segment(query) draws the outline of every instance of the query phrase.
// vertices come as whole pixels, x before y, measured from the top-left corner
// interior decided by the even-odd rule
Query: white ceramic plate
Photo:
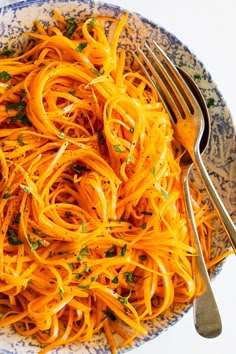
[[[168,54],[175,63],[181,67],[195,79],[201,90],[207,102],[213,103],[209,109],[211,117],[211,134],[209,146],[204,156],[205,163],[216,187],[230,213],[235,217],[236,213],[232,206],[236,203],[236,178],[235,163],[236,149],[235,134],[231,117],[224,100],[211,77],[202,64],[189,49],[178,40],[175,36],[156,24],[137,14],[130,12],[128,22],[129,26],[134,29],[134,35],[121,37],[120,43],[129,53],[137,45],[142,47],[145,41],[151,38],[156,40]],[[108,5],[104,3],[96,3],[89,1],[59,1],[47,0],[43,1],[32,0],[20,2],[14,2],[10,5],[0,8],[0,51],[7,43],[14,48],[24,48],[27,39],[22,33],[32,28],[32,21],[38,18],[46,27],[53,22],[52,10],[56,9],[68,18],[80,18],[84,20],[94,14],[100,14],[118,17],[123,10],[116,6]],[[33,338],[24,338],[17,335],[11,327],[0,329],[0,353],[17,354],[32,354],[39,352],[40,344]],[[188,310],[190,305],[181,306],[177,305],[164,315],[160,315],[157,319],[144,323],[149,334],[143,339],[137,339],[133,345],[139,346],[143,343],[159,335],[162,331],[175,324]],[[103,332],[99,333],[89,342],[84,344],[74,343],[66,347],[61,347],[52,351],[52,354],[72,353],[93,354],[110,352]],[[221,229],[214,237],[212,247],[212,255],[217,255],[229,248],[229,241]],[[211,274],[216,275],[220,268],[219,267]],[[125,348],[120,352],[125,352],[131,348]]]

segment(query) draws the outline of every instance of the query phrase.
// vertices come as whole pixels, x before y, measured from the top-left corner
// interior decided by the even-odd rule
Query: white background
[[[236,124],[236,90],[235,86],[236,80],[236,4],[235,0],[156,0],[107,0],[106,2],[119,5],[128,10],[135,11],[159,24],[174,34],[196,54],[211,74],[228,105]],[[154,340],[147,343],[139,348],[132,350],[132,354],[156,353],[161,354],[223,354],[235,354],[236,322],[236,256],[230,256],[225,264],[221,273],[213,282],[213,288],[220,311],[223,325],[222,335],[215,339],[204,339],[195,332],[191,311],[173,327]],[[0,0],[0,4],[6,3],[8,0]]]

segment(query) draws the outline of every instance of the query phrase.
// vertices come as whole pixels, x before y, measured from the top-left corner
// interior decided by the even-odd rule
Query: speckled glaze
[[[129,14],[128,24],[134,31],[132,36],[124,34],[120,41],[120,45],[126,49],[132,61],[131,51],[138,45],[142,47],[146,40],[155,39],[169,55],[173,61],[191,75],[196,81],[201,90],[207,102],[209,98],[214,98],[214,104],[210,107],[211,125],[211,134],[209,146],[204,156],[204,161],[218,191],[231,215],[236,219],[236,144],[235,133],[231,117],[224,100],[217,88],[210,75],[195,55],[172,34],[149,20],[135,13]],[[52,10],[57,9],[66,17],[78,18],[83,20],[93,15],[99,14],[119,17],[123,10],[118,7],[99,2],[88,1],[60,1],[48,0],[42,1],[30,0],[16,3],[0,8],[0,51],[7,43],[10,47],[23,49],[27,41],[27,37],[22,33],[31,29],[33,20],[38,19],[46,26],[53,23]],[[17,335],[12,327],[0,329],[0,354],[37,354],[41,347],[39,343],[32,337],[23,338]],[[146,337],[135,340],[134,346],[139,346],[157,336],[163,331],[177,322],[190,308],[191,304],[183,305],[177,305],[173,307],[166,313],[151,321],[146,321],[145,326],[148,333]],[[77,354],[101,354],[110,352],[104,334],[99,332],[90,342],[82,344],[76,343],[53,350],[50,354]],[[214,236],[212,247],[212,255],[218,255],[229,247],[229,241],[221,229]],[[216,276],[220,268],[212,270],[212,276]],[[120,353],[126,353],[131,348],[124,348]],[[199,182],[194,172],[192,177],[198,184]]]

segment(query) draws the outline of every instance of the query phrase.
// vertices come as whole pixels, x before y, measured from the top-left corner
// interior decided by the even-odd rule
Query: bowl
[[[157,24],[152,22],[137,13],[129,13],[127,25],[134,30],[132,35],[122,34],[120,38],[120,44],[126,51],[128,59],[132,61],[132,52],[138,46],[143,47],[146,40],[152,38],[161,46],[175,63],[189,74],[197,83],[208,105],[211,118],[211,133],[209,145],[204,155],[204,162],[223,201],[230,214],[235,218],[236,212],[233,207],[236,199],[235,187],[236,173],[232,156],[235,152],[236,145],[235,140],[235,134],[230,113],[223,98],[211,76],[202,63],[190,50],[173,35]],[[100,2],[82,1],[75,1],[32,0],[28,1],[15,2],[0,8],[0,51],[7,45],[17,50],[23,50],[29,38],[23,33],[32,29],[34,20],[38,20],[47,27],[54,22],[52,12],[56,9],[67,18],[78,18],[84,20],[95,15],[105,15],[117,18],[125,11],[119,7]],[[156,319],[145,321],[144,326],[148,332],[145,338],[136,338],[133,347],[137,347],[161,334],[165,330],[177,323],[191,307],[191,303],[183,305],[175,305],[163,314],[159,315]],[[36,353],[43,347],[32,337],[21,337],[17,335],[12,327],[0,328],[0,353],[21,353],[23,347],[24,353]],[[87,343],[74,343],[51,351],[52,354],[71,353],[81,353],[85,354],[109,352],[109,347],[103,332],[99,332]],[[223,230],[219,227],[213,237],[212,248],[212,256],[214,257],[223,253],[230,248],[228,239]],[[222,267],[218,266],[211,269],[211,276],[215,277]],[[193,171],[192,180],[199,185],[199,180]],[[127,347],[120,350],[121,354],[131,349]]]

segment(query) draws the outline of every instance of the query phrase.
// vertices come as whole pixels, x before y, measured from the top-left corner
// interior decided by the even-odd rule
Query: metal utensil
[[[159,88],[159,94],[161,99],[172,119],[176,139],[183,145],[189,154],[189,159],[195,164],[218,215],[234,249],[236,249],[236,227],[233,222],[213,184],[204,165],[200,152],[200,143],[204,130],[204,118],[200,107],[196,99],[188,86],[183,79],[175,66],[161,48],[153,41],[154,46],[163,62],[159,59],[149,46],[145,44],[149,57],[151,57],[152,63],[147,57],[141,49],[137,50],[144,60]]]
[[[192,231],[195,242],[198,255],[195,257],[194,270],[196,284],[198,289],[202,287],[200,295],[195,298],[193,304],[194,322],[197,332],[204,337],[208,338],[212,338],[217,336],[221,333],[222,327],[219,311],[217,306],[211,286],[209,277],[203,256],[201,248],[191,202],[188,180],[189,182],[189,175],[193,164],[191,158],[187,158],[184,156],[181,161],[182,174],[182,178],[184,189],[184,195],[186,203],[186,210],[189,216],[189,229]],[[197,101],[203,114],[202,129],[205,129],[205,133],[201,139],[200,148],[201,153],[204,151],[207,145],[210,131],[210,127],[208,111],[204,100],[199,89],[191,78],[182,70],[179,67],[178,69],[186,82]],[[146,63],[148,62],[148,66],[152,65],[142,51],[138,50]],[[138,57],[138,60],[149,78],[149,79],[153,81],[146,69]],[[151,66],[152,75],[155,69]],[[156,80],[156,71],[154,77]]]
[[[219,312],[211,286],[209,277],[202,251],[199,238],[192,207],[189,186],[189,177],[193,164],[191,160],[187,166],[185,160],[185,165],[182,169],[182,178],[184,189],[184,193],[186,204],[186,208],[189,215],[189,229],[192,230],[198,254],[198,256],[194,258],[194,271],[197,288],[204,287],[200,290],[200,294],[194,299],[193,304],[194,322],[197,332],[204,337],[209,338],[217,337],[222,332],[222,326]],[[210,119],[207,107],[203,97],[198,87],[188,74],[179,68],[178,70],[196,98],[204,116],[204,133],[200,142],[200,152],[203,153],[207,146],[210,134]]]

